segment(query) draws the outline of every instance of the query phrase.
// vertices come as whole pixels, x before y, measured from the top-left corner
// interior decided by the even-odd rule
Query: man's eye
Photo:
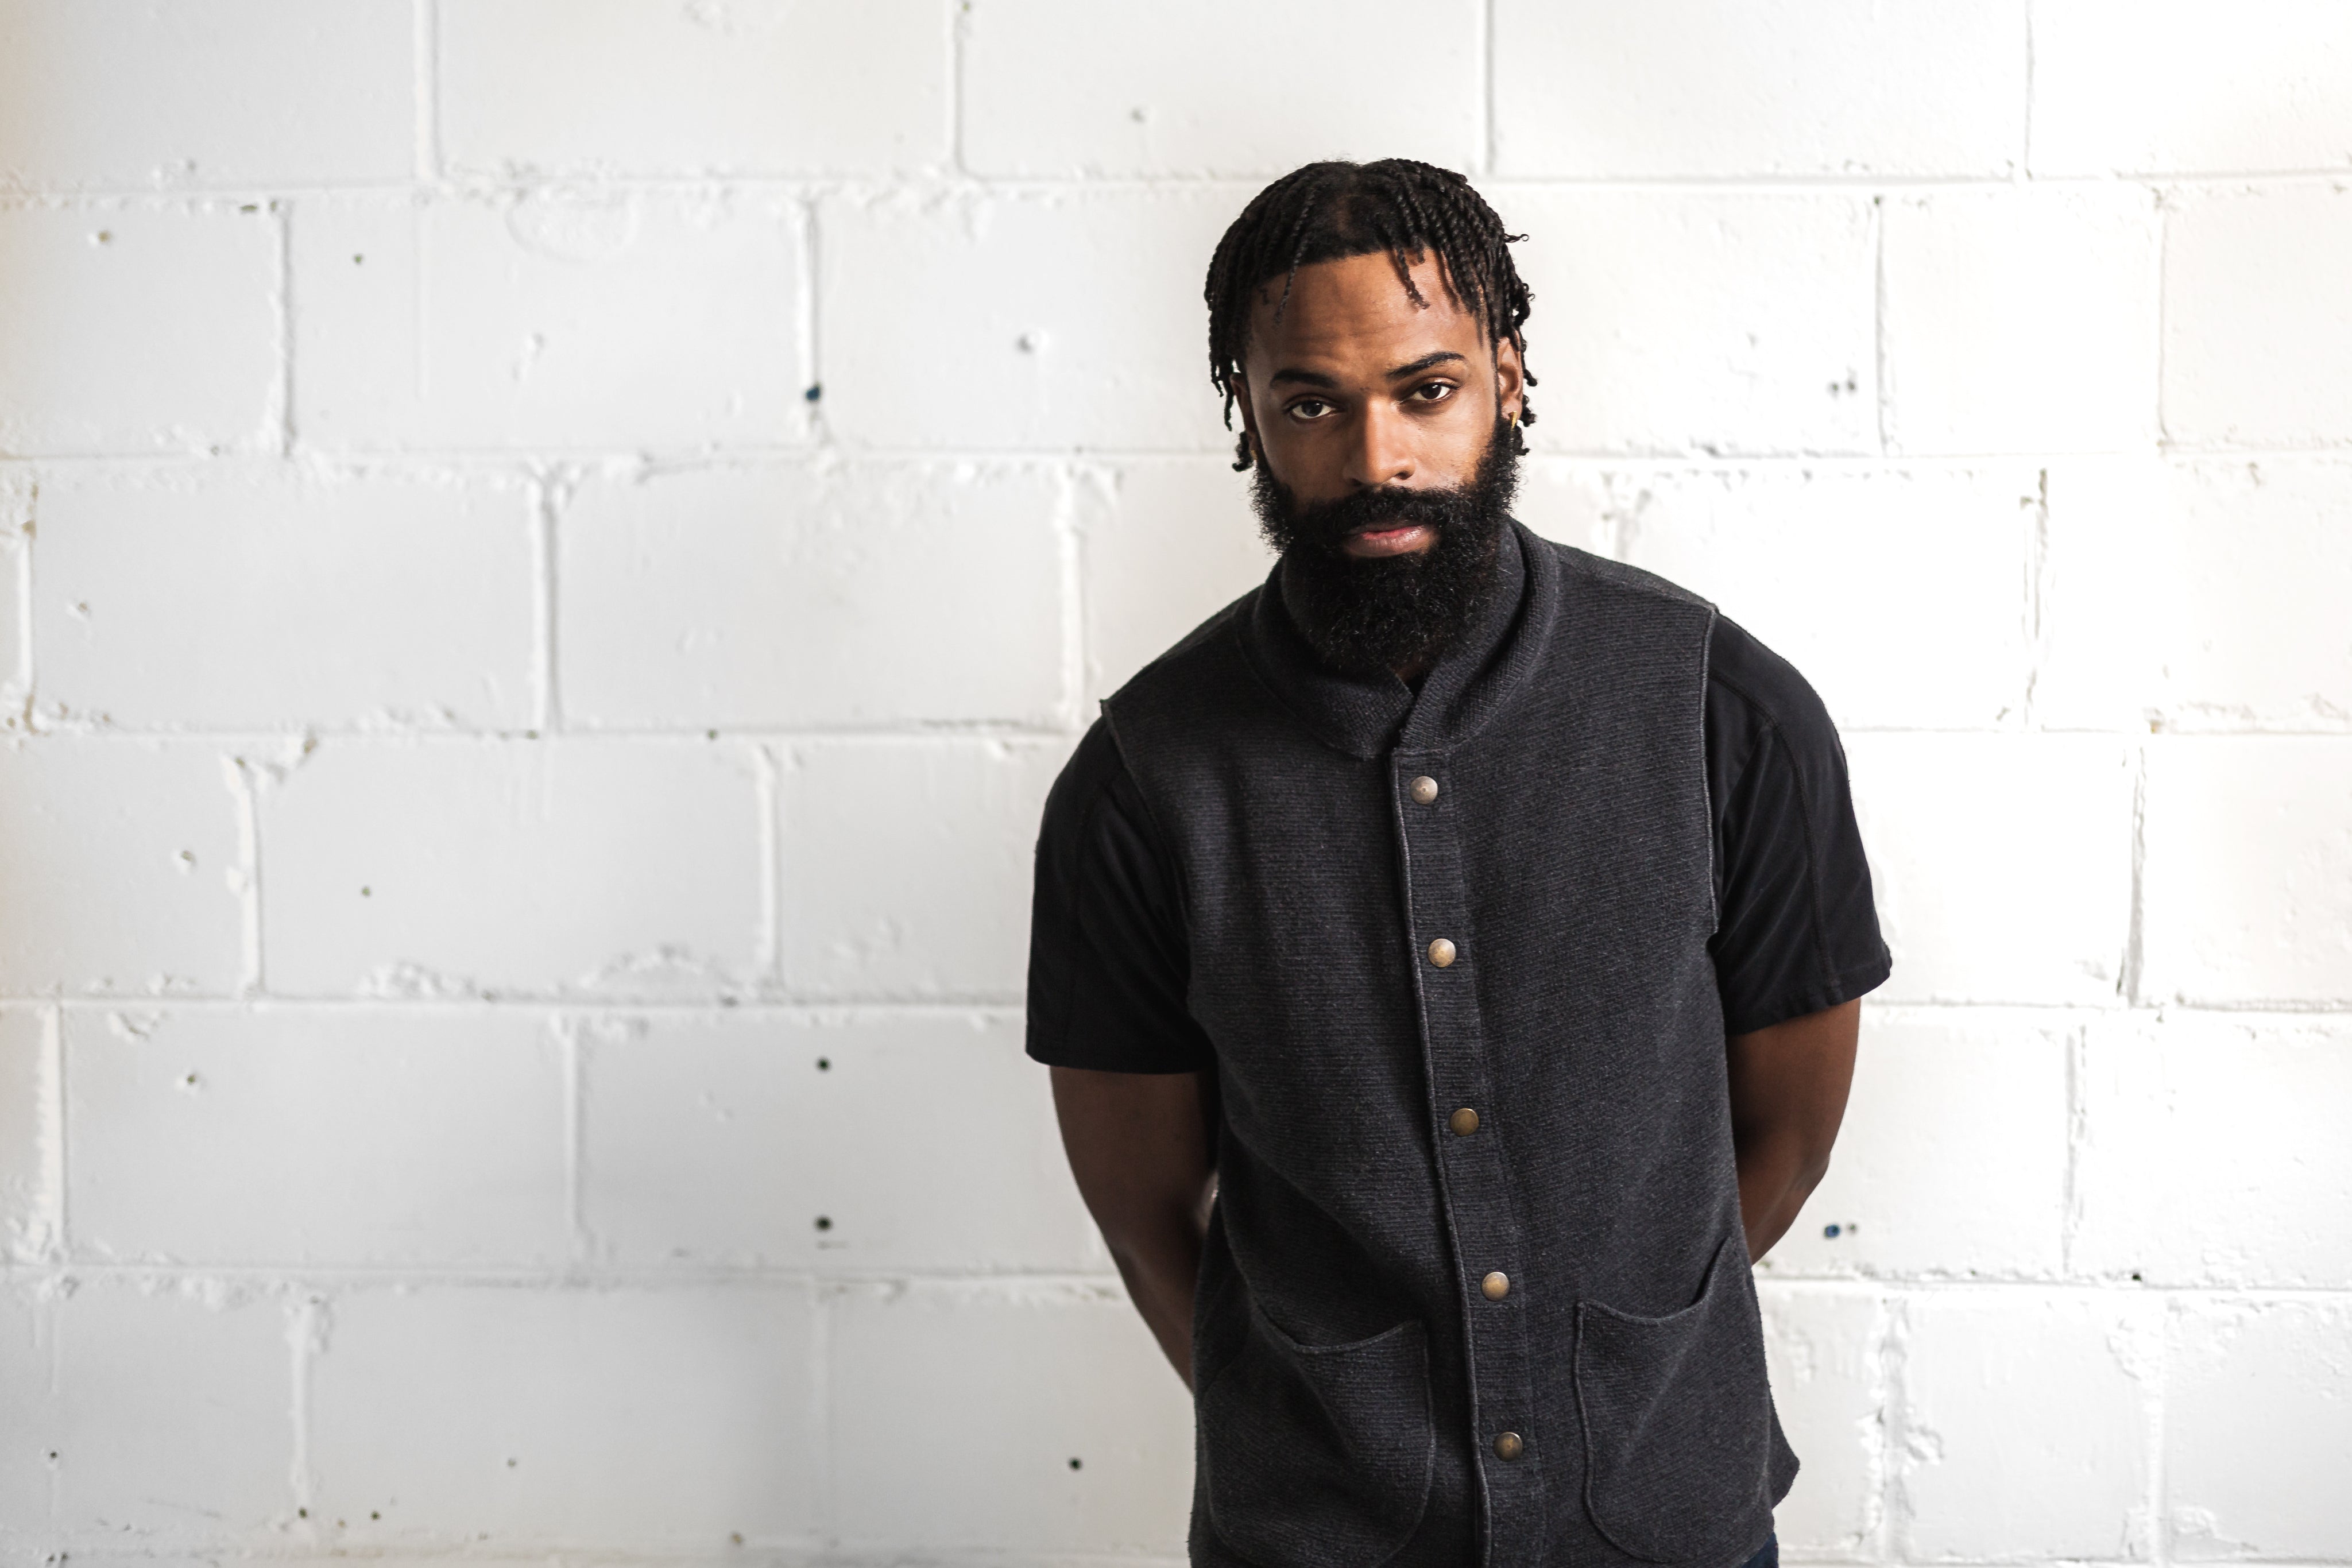
[[[1319,419],[1329,411],[1330,405],[1321,400],[1306,399],[1290,405],[1289,412],[1293,417],[1309,420]]]
[[[1410,396],[1426,402],[1441,402],[1454,394],[1455,388],[1449,383],[1440,382],[1428,383],[1415,389]]]

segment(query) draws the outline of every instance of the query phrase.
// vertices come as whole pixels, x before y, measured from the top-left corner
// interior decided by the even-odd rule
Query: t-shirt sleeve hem
[[[1878,956],[1867,962],[1838,972],[1822,984],[1783,995],[1726,1019],[1727,1035],[1746,1034],[1832,1008],[1863,996],[1884,983],[1892,973],[1891,955],[1882,943]]]
[[[1026,1044],[1026,1054],[1034,1061],[1046,1066],[1149,1075],[1169,1075],[1206,1071],[1211,1064],[1199,1059],[1183,1059],[1141,1052],[1123,1053],[1112,1051],[1080,1051],[1033,1040]]]

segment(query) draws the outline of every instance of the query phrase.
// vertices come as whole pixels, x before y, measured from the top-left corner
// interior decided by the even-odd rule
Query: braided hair
[[[1461,174],[1411,159],[1388,159],[1367,163],[1336,161],[1309,163],[1277,180],[1255,196],[1222,237],[1213,256],[1204,289],[1209,316],[1212,383],[1223,394],[1225,424],[1230,430],[1257,289],[1278,275],[1286,278],[1275,316],[1279,319],[1302,265],[1387,252],[1408,297],[1418,308],[1429,305],[1411,276],[1412,264],[1433,251],[1445,289],[1457,306],[1482,318],[1491,342],[1507,340],[1525,356],[1521,329],[1530,311],[1530,292],[1517,272],[1507,246],[1527,236],[1507,234],[1497,214]],[[1237,437],[1235,470],[1250,468],[1253,457],[1246,433]],[[1524,437],[1513,431],[1517,452],[1526,455]],[[1521,424],[1535,422],[1522,400]]]

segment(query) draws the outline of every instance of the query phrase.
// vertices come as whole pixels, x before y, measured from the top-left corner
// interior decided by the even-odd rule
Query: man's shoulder
[[[1253,588],[1213,614],[1145,665],[1113,692],[1104,705],[1108,711],[1129,706],[1147,695],[1194,687],[1210,676],[1213,667],[1239,657],[1234,630],[1249,617],[1264,585]]]
[[[1690,612],[1708,618],[1716,614],[1716,605],[1706,598],[1658,574],[1538,536],[1540,544],[1559,563],[1564,582],[1591,592],[1638,604],[1646,602],[1657,609]]]

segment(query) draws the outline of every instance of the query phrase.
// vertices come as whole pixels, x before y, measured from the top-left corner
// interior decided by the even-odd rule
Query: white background
[[[1873,1001],[1839,1165],[1762,1274],[1778,1394],[1806,1468],[1780,1519],[1792,1557],[1907,1563],[2352,1561],[2352,8],[2336,0],[1494,0],[1109,4],[1102,0],[0,0],[0,1562],[387,1556],[1030,1564],[1174,1557],[1190,1495],[1188,1406],[1121,1293],[1062,1169],[1042,1076],[1019,1053],[1030,851],[1044,790],[1107,689],[1265,569],[1207,382],[1200,285],[1213,238],[1263,181],[1311,156],[1412,153],[1470,172],[1525,242],[1538,413],[1526,517],[1706,592],[1813,678],[1844,727],[1896,977]]]

